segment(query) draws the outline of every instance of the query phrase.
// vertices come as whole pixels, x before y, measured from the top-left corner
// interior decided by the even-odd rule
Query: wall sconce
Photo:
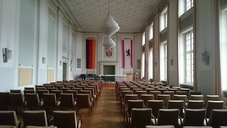
[[[7,48],[3,48],[2,51],[3,57],[3,61],[4,63],[8,62],[7,55]]]
[[[206,65],[209,65],[210,56],[208,52],[209,51],[205,51],[202,53],[202,57],[203,63],[204,61]]]
[[[171,59],[170,62],[171,65],[173,65],[173,59]]]
[[[9,50],[8,48],[4,48],[2,49],[3,61],[4,63],[8,62],[8,59],[9,61],[12,57],[12,50]]]
[[[45,64],[46,58],[44,57],[42,57],[42,64]]]

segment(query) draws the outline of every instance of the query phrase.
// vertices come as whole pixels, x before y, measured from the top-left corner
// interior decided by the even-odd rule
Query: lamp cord
[[[108,2],[108,15],[110,15],[110,0]]]

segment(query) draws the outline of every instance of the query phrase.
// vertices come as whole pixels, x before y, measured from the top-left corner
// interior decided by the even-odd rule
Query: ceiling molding
[[[65,1],[66,0],[57,0],[59,3],[63,8],[66,12],[68,16],[72,19],[76,27],[76,29],[81,30],[82,29],[81,26],[76,18],[72,12],[69,8],[69,7]]]

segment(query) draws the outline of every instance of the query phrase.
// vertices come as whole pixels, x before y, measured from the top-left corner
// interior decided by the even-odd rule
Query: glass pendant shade
[[[109,35],[107,39],[103,44],[103,46],[108,49],[113,48],[116,44],[115,43]]]

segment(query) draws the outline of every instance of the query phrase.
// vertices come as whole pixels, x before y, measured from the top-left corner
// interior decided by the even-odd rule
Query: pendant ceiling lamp
[[[108,49],[113,48],[116,44],[115,43],[109,35],[107,38],[107,39],[103,44],[104,47]]]
[[[112,40],[111,36],[116,33],[116,32],[120,30],[120,27],[119,27],[117,22],[114,20],[110,14],[110,0],[109,0],[108,7],[108,14],[105,20],[104,19],[104,23],[102,23],[101,30],[105,36],[108,36],[108,40],[103,43],[103,46],[109,49],[110,48],[114,47],[116,45],[114,41]]]

